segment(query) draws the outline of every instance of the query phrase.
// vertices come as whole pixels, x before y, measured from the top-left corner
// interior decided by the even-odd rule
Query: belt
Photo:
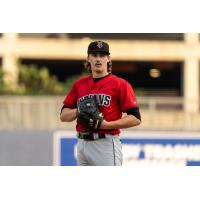
[[[90,141],[101,139],[106,138],[106,134],[91,133],[78,132],[77,135],[78,138],[86,140],[92,140]]]

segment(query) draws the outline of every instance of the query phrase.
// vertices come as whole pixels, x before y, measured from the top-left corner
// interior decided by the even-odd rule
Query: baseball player
[[[85,66],[91,74],[76,81],[64,100],[60,115],[61,122],[70,122],[77,119],[77,123],[76,127],[78,140],[77,147],[77,166],[121,166],[123,159],[121,142],[119,137],[120,129],[127,128],[139,125],[141,122],[141,118],[139,110],[139,106],[133,89],[127,81],[112,74],[112,66],[109,49],[109,45],[105,42],[101,41],[94,41],[89,44],[87,53],[88,54]],[[126,116],[121,114],[126,113]]]

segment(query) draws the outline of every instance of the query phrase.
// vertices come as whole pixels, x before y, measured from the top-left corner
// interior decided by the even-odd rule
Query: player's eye
[[[101,58],[105,57],[107,55],[103,54],[99,54]]]
[[[92,54],[93,57],[97,57],[97,54],[95,53]]]

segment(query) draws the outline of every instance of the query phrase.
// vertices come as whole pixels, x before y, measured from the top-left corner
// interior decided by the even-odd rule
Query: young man
[[[123,159],[121,142],[119,138],[120,130],[118,129],[127,128],[139,125],[141,123],[141,119],[139,110],[139,106],[133,90],[130,84],[125,80],[116,76],[111,74],[112,67],[109,50],[109,46],[106,42],[100,41],[96,41],[89,44],[88,49],[88,54],[86,63],[86,67],[91,74],[89,76],[82,78],[75,82],[75,83],[63,102],[64,104],[61,110],[60,119],[64,122],[70,122],[77,119],[77,114],[79,114],[79,108],[77,112],[77,104],[87,98],[93,97],[97,100],[98,108],[103,115],[103,119],[98,122],[98,128],[89,130],[87,126],[87,129],[78,119],[76,127],[78,140],[77,149],[77,165],[82,166],[109,166],[122,165],[122,159]],[[93,127],[94,123],[97,123],[92,118],[88,117],[88,121],[89,127]],[[122,113],[126,113],[128,114],[122,117]]]

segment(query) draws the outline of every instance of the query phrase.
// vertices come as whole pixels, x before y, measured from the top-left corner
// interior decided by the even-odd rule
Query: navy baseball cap
[[[93,42],[92,42],[89,44],[87,53],[90,54],[90,53],[99,52],[109,55],[110,55],[109,48],[109,47],[108,43],[101,41],[95,41]]]

